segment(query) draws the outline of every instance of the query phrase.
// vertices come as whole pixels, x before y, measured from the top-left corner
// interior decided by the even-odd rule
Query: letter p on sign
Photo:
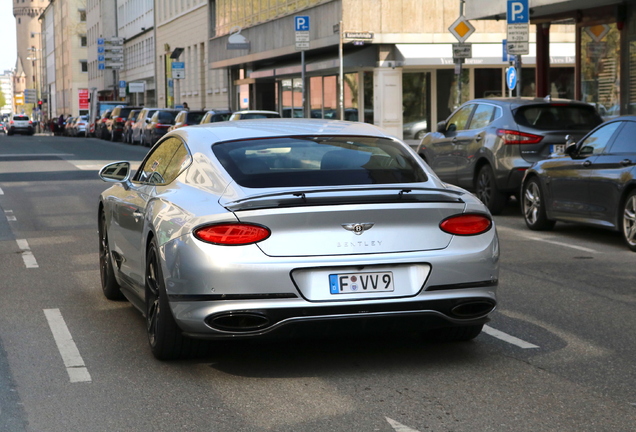
[[[529,22],[529,13],[528,0],[508,0],[507,9],[507,24],[525,24]]]

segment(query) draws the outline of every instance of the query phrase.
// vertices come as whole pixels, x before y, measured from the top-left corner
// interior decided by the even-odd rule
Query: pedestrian
[[[62,133],[65,121],[64,116],[65,115],[61,114],[58,119],[57,126],[57,131],[58,135],[62,135],[60,134]]]
[[[189,111],[189,107],[187,103],[188,102],[183,102],[183,109],[187,111]]]

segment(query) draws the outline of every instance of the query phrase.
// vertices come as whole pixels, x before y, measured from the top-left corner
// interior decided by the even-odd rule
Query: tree
[[[7,103],[4,93],[0,91],[0,108],[4,107]]]

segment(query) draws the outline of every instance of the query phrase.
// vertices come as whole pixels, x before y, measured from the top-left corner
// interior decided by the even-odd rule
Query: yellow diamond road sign
[[[474,33],[475,29],[472,25],[464,16],[460,16],[449,28],[449,31],[456,37],[459,42],[464,42],[468,37]]]

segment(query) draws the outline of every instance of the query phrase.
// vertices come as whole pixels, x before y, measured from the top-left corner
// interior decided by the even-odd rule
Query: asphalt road
[[[140,161],[148,149],[93,139],[37,136],[0,136],[0,432],[137,431],[630,431],[636,430],[636,336],[635,258],[615,233],[559,223],[553,232],[537,233],[526,229],[515,202],[510,204],[504,215],[495,218],[501,241],[500,305],[486,331],[471,343],[425,344],[412,334],[390,335],[354,334],[290,338],[276,341],[214,343],[199,358],[173,362],[156,362],[147,347],[143,318],[129,303],[107,301],[100,292],[96,219],[97,196],[107,185],[97,178],[97,170],[108,162],[118,160]]]

